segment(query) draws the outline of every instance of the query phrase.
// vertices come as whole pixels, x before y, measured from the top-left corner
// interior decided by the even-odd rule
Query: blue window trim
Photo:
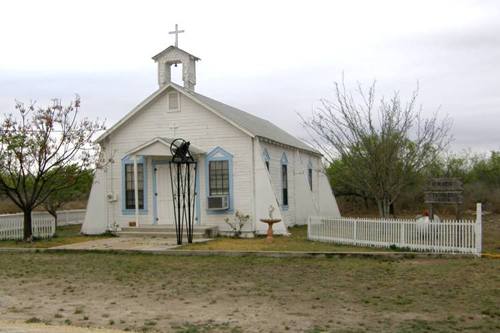
[[[264,148],[263,153],[262,153],[264,161],[270,161],[270,156],[268,151],[267,148]]]
[[[270,164],[270,160],[271,160],[268,150],[265,147],[262,153],[262,157],[265,165]],[[268,170],[269,172],[270,170],[270,165]],[[266,167],[267,169],[267,166]]]
[[[228,152],[219,146],[212,150],[206,155],[205,162],[205,179],[206,195],[207,201],[209,196],[209,183],[210,179],[209,174],[209,161],[217,161],[226,160],[228,161],[229,181],[229,208],[226,210],[207,210],[207,214],[212,215],[218,215],[232,213],[234,210],[234,202],[233,179],[233,155]]]
[[[153,185],[153,224],[158,224],[157,218],[158,216],[158,211],[157,196],[154,194],[157,193],[157,179],[155,169],[157,165],[162,164],[168,164],[170,161],[162,160],[153,160],[152,163],[153,181],[152,179]],[[201,224],[201,217],[200,212],[201,214],[200,199],[200,193],[199,168],[196,173],[196,188],[195,186],[196,198],[195,207],[196,213],[195,220],[195,224]],[[197,167],[198,169],[198,164]],[[167,189],[170,190],[172,189]]]
[[[287,156],[285,152],[283,152],[281,159],[281,164],[284,165],[288,165],[288,161]]]
[[[135,209],[126,209],[125,197],[125,165],[134,164],[133,158],[129,157],[130,156],[125,156],[121,161],[121,193],[122,201],[121,199],[122,209],[122,215],[135,215]],[[148,214],[148,208],[147,204],[148,192],[147,180],[148,180],[147,166],[146,159],[142,156],[138,156],[137,164],[143,164],[144,183],[143,198],[144,205],[143,209],[139,209],[139,214],[144,215]]]
[[[281,202],[283,199],[283,178],[282,167],[283,165],[287,165],[288,166],[288,161],[287,156],[285,152],[283,152],[280,162],[281,162],[280,169],[281,189],[282,187],[281,196]],[[289,200],[289,178],[288,167],[287,168],[287,178],[288,202]],[[290,205],[285,205],[281,204],[281,207],[283,211],[287,211],[289,206]]]

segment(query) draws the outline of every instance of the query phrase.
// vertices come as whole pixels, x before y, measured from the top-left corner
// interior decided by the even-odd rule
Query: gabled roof
[[[156,61],[157,61],[158,58],[162,56],[162,55],[175,49],[189,56],[193,57],[195,61],[201,60],[201,59],[175,46],[172,45],[170,46],[156,55],[151,58]]]
[[[321,155],[318,151],[272,123],[266,120],[195,92],[184,88],[174,83],[169,83],[159,89],[147,98],[99,137],[96,141],[100,142],[114,131],[120,127],[138,112],[154,100],[169,88],[173,88],[197,103],[203,106],[218,116],[252,137],[259,137],[277,143],[307,151],[316,154]]]
[[[312,152],[318,154],[320,153],[308,145],[269,121],[258,117],[246,112],[195,92],[188,92],[199,100],[217,110],[224,116],[231,120],[235,123],[244,128],[256,136],[268,139],[272,141]]]

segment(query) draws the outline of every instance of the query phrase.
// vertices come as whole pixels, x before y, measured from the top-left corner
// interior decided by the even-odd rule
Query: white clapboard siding
[[[476,221],[468,220],[444,220],[440,222],[424,223],[406,219],[382,219],[360,218],[344,218],[310,217],[308,223],[308,239],[318,241],[363,246],[386,247],[395,246],[399,248],[406,248],[417,251],[446,252],[480,254],[481,250],[482,231],[481,204],[478,204]]]
[[[13,214],[9,217],[5,216],[0,217],[0,240],[23,240],[23,216],[18,214]],[[32,216],[32,229],[33,237],[44,239],[53,237],[55,233],[55,222],[53,217],[34,214]]]

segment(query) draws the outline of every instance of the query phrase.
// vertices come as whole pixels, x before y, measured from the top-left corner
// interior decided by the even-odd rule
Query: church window
[[[313,191],[313,172],[312,165],[311,161],[309,161],[308,168],[308,180],[309,186],[311,191]]]
[[[135,188],[133,164],[126,164],[125,166],[126,182],[125,187],[126,185],[126,209],[135,209]],[[144,171],[143,173],[144,168],[142,163],[137,163],[138,189],[138,197],[139,209],[144,209],[144,202],[143,198],[144,192]]]
[[[281,160],[281,170],[282,200],[282,205],[285,210],[288,206],[288,170],[287,165],[288,167],[288,161],[287,157],[285,153],[283,153]]]
[[[134,170],[134,163],[132,158],[126,157],[122,159],[122,173],[121,177],[122,185],[122,213],[126,215],[134,214],[135,210],[135,193]],[[138,199],[139,209],[141,214],[147,212],[147,183],[146,164],[143,156],[139,156],[137,163],[137,171]]]
[[[228,160],[216,160],[209,162],[209,196],[229,195],[229,165]]]
[[[285,164],[283,165],[282,166],[282,202],[283,206],[288,206],[288,178],[287,165]]]
[[[268,151],[266,150],[268,149],[264,149],[263,153],[263,157],[265,164],[266,167],[269,172],[270,169],[270,156]]]
[[[168,112],[176,112],[180,111],[180,102],[179,93],[177,92],[170,92],[168,95]]]
[[[206,171],[205,175],[207,176],[206,187],[206,193],[207,197],[227,197],[227,209],[216,210],[208,209],[206,214],[226,214],[233,211],[233,203],[234,199],[233,190],[233,155],[221,148],[222,147],[217,147],[206,154]]]

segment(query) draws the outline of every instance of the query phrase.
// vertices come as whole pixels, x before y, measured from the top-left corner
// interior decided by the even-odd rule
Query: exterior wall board
[[[108,166],[106,177],[107,191],[121,196],[122,170],[119,161],[125,156],[127,152],[155,137],[177,138],[182,137],[207,153],[219,146],[234,156],[233,161],[234,209],[247,214],[253,214],[252,142],[252,138],[180,93],[180,112],[168,112],[168,100],[165,93],[136,115],[111,135],[104,145],[106,153],[116,162]],[[228,229],[224,222],[224,218],[233,216],[234,212],[223,214],[213,215],[207,214],[206,205],[206,195],[204,190],[207,186],[204,167],[205,159],[200,156],[198,163],[200,198],[201,223],[218,225],[222,231]],[[122,214],[121,197],[117,201],[109,204],[109,213],[110,225],[114,222],[124,226],[130,221],[134,220],[135,216]],[[148,211],[142,213],[139,218],[141,224],[152,224],[154,216],[152,185],[147,192]],[[149,156],[145,158],[147,170],[147,184],[153,184],[151,168],[153,159],[162,158]]]
[[[183,138],[190,141],[192,145],[208,153],[219,147],[233,156],[232,161],[232,209],[222,214],[210,214],[207,210],[207,193],[206,160],[205,155],[198,155],[198,193],[200,200],[198,211],[201,224],[217,225],[222,232],[231,230],[223,220],[228,217],[232,219],[236,211],[251,215],[251,221],[245,226],[244,231],[255,231],[258,222],[254,219],[264,214],[269,202],[282,203],[282,182],[281,173],[282,157],[286,154],[288,173],[288,207],[275,215],[283,218],[285,225],[305,224],[308,216],[328,211],[320,207],[333,207],[338,211],[333,194],[328,193],[329,184],[322,184],[327,180],[324,174],[321,159],[318,155],[289,147],[270,143],[250,136],[182,94],[179,94],[180,112],[168,112],[168,89],[109,135],[102,143],[107,160],[114,161],[107,165],[98,186],[106,198],[110,193],[115,200],[106,200],[105,211],[99,216],[106,216],[104,225],[111,226],[116,224],[124,226],[135,219],[135,214],[129,215],[123,213],[122,183],[123,179],[121,160],[133,149],[156,137],[173,138]],[[144,156],[147,189],[146,196],[147,208],[139,216],[140,225],[149,225],[154,223],[153,161],[164,160],[166,156]],[[155,145],[141,151],[151,154],[161,154],[163,148],[169,155],[168,148]],[[309,164],[313,170],[313,188],[311,192],[307,181],[307,171]],[[255,178],[258,177],[270,177],[266,182]],[[269,161],[269,171],[265,170],[265,161]],[[276,201],[271,200],[274,194]],[[286,233],[285,226],[282,233]]]

